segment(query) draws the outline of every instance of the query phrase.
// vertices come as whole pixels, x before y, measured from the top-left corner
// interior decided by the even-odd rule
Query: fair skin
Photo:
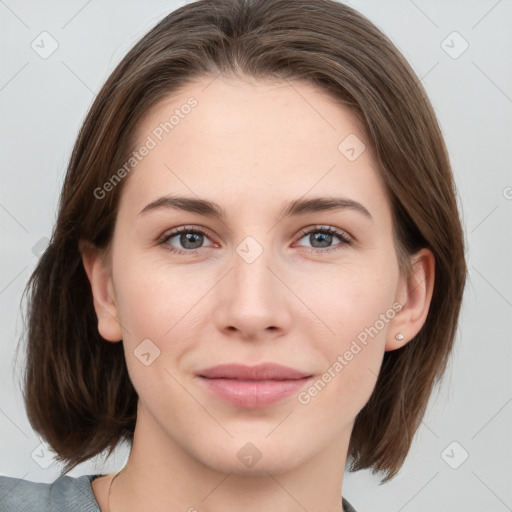
[[[130,376],[140,398],[133,446],[125,469],[113,484],[109,512],[189,510],[202,512],[267,511],[294,512],[340,512],[344,468],[354,419],[372,394],[385,350],[400,349],[418,333],[426,318],[433,288],[434,256],[426,248],[413,256],[414,274],[407,279],[400,273],[394,245],[391,210],[368,142],[353,114],[320,89],[303,82],[267,82],[206,77],[155,106],[143,120],[137,134],[140,147],[153,130],[193,95],[199,104],[125,177],[111,250],[104,259],[95,249],[82,244],[83,263],[91,283],[100,334],[108,342],[122,342]],[[373,326],[397,301],[402,307],[309,404],[299,403],[296,393],[269,407],[245,409],[223,401],[201,385],[195,372],[209,366],[235,361],[251,365],[273,361],[320,377],[367,327]],[[371,217],[354,208],[279,217],[284,202],[314,197],[344,197],[364,205]],[[205,199],[216,202],[226,211],[224,220],[190,212],[161,207],[140,215],[144,206],[167,194]],[[367,148],[352,162],[337,147],[349,134],[355,134]],[[350,246],[336,235],[322,245],[318,235],[301,234],[304,228],[332,227],[352,237]],[[91,485],[102,512],[106,512],[108,488],[114,473],[95,480]],[[160,355],[147,366],[133,353],[145,338],[160,350]],[[183,226],[207,231],[187,244],[185,237],[174,236],[164,243],[157,243],[166,233]],[[236,453],[250,441],[262,456],[252,468],[242,464]],[[236,250],[246,237],[251,237],[250,252],[261,246],[262,253],[250,264]],[[169,252],[166,247],[182,250],[183,254]],[[397,332],[404,333],[404,340],[394,339]]]

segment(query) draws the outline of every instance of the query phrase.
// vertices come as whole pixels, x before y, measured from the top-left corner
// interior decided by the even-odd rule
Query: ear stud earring
[[[404,336],[402,332],[400,332],[396,334],[395,337],[396,340],[403,340],[404,338]]]

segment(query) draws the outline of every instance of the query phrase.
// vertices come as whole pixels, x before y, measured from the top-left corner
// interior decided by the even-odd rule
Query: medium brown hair
[[[51,240],[27,284],[28,306],[27,358],[23,392],[28,418],[32,426],[66,464],[63,473],[109,448],[109,456],[120,441],[133,442],[138,396],[130,380],[121,343],[107,343],[99,334],[90,285],[79,252],[80,239],[107,250],[112,238],[120,195],[126,178],[100,201],[94,194],[129,158],[135,131],[150,108],[199,77],[220,75],[268,80],[300,79],[332,94],[356,114],[368,135],[391,206],[400,268],[407,273],[409,256],[425,246],[435,255],[436,273],[432,299],[426,322],[415,338],[400,349],[386,352],[373,394],[356,418],[349,446],[350,470],[368,469],[387,472],[384,481],[394,476],[402,466],[433,389],[444,372],[454,340],[466,276],[463,235],[448,154],[434,111],[418,78],[395,46],[374,24],[353,9],[332,0],[199,0],[173,11],[148,32],[119,63],[98,94],[78,134],[61,193],[58,216]]]

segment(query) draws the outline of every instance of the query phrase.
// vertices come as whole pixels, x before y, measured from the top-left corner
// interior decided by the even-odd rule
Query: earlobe
[[[435,258],[432,252],[427,248],[422,249],[412,257],[412,272],[407,281],[402,283],[399,295],[401,299],[400,303],[402,307],[391,323],[386,342],[385,351],[395,350],[402,347],[414,338],[421,329],[426,320],[430,306],[433,292],[435,277]]]
[[[94,306],[98,322],[98,330],[101,336],[106,340],[116,342],[122,340],[123,335],[121,329],[112,281],[111,271],[102,252],[92,244],[86,241],[80,240],[79,247],[85,271],[88,277],[91,288]]]

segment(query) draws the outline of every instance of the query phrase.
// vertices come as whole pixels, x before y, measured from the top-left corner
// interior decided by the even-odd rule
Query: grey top
[[[91,483],[94,479],[104,475],[99,474],[95,475],[85,475],[78,477],[60,476],[52,483],[39,483],[7,476],[0,476],[0,512],[101,512],[92,490]],[[343,506],[346,512],[356,512],[354,508],[343,497]]]

